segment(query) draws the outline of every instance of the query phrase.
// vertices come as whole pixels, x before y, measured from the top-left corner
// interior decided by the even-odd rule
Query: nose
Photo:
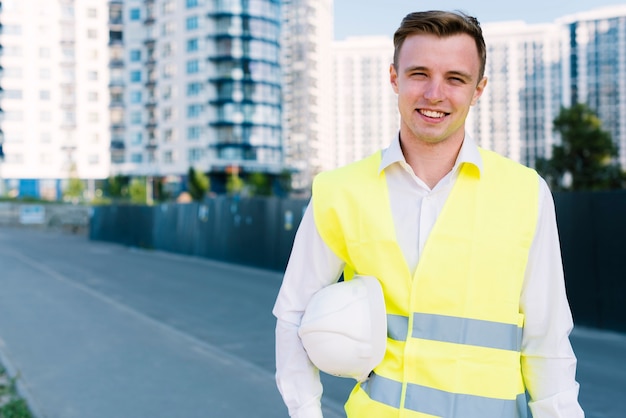
[[[438,80],[433,78],[429,80],[429,81],[424,92],[424,97],[432,102],[438,102],[443,100],[443,95],[442,84],[441,80]]]

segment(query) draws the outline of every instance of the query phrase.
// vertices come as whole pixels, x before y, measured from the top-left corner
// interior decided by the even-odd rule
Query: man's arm
[[[520,309],[525,315],[525,321],[522,342],[522,372],[530,398],[529,406],[535,418],[581,418],[585,415],[578,402],[579,384],[575,381],[576,359],[569,340],[569,334],[573,326],[572,318],[566,294],[558,233],[553,199],[545,181],[540,178],[539,214],[536,234],[530,250],[525,280],[520,301]]]
[[[291,417],[304,418],[322,418],[321,405],[322,388],[318,370],[309,360],[298,335],[298,330],[304,310],[312,296],[319,290],[337,281],[345,265],[326,245],[320,236],[314,222],[312,205],[309,204],[298,229],[283,280],[273,311],[277,319],[276,334],[276,379],[278,387]]]

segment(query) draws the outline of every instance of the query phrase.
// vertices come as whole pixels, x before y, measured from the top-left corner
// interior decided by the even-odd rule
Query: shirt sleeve
[[[525,317],[522,345],[521,361],[523,378],[530,398],[529,406],[534,418],[584,418],[584,413],[578,402],[579,385],[575,379],[577,361],[570,343],[569,335],[573,327],[573,322],[566,293],[554,204],[550,191],[544,180],[540,178],[539,214],[536,233],[530,249],[528,264],[520,302],[520,308]]]
[[[276,382],[291,417],[300,418],[322,418],[321,404],[322,388],[318,370],[310,361],[298,335],[298,330],[304,310],[312,296],[319,290],[337,281],[345,265],[323,241],[316,228],[311,204],[309,204],[299,225],[281,287],[273,309],[273,314],[277,318],[276,331]]]

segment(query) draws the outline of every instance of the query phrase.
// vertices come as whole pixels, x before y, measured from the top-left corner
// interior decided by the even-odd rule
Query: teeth
[[[425,116],[433,118],[443,118],[445,115],[445,113],[427,110],[420,110],[420,113],[424,115]]]

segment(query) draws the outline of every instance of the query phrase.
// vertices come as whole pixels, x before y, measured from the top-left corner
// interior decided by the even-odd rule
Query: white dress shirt
[[[530,251],[520,302],[520,311],[526,316],[522,342],[522,374],[531,399],[529,405],[534,418],[581,418],[585,416],[577,401],[579,386],[575,380],[576,360],[568,338],[573,324],[565,289],[559,241],[553,199],[545,181],[539,177],[539,214],[535,236]],[[321,405],[322,387],[317,369],[308,359],[297,333],[303,312],[312,295],[320,289],[337,281],[345,265],[322,240],[315,225],[310,203],[298,229],[282,285],[272,313],[277,317],[276,336],[276,378],[278,387],[291,417],[304,418],[322,418]],[[405,160],[397,137],[383,153],[380,169],[385,171],[397,239],[409,267],[414,272],[427,239],[458,176],[462,163],[471,163],[482,169],[482,158],[473,140],[466,136],[453,168],[432,190],[416,176]]]

